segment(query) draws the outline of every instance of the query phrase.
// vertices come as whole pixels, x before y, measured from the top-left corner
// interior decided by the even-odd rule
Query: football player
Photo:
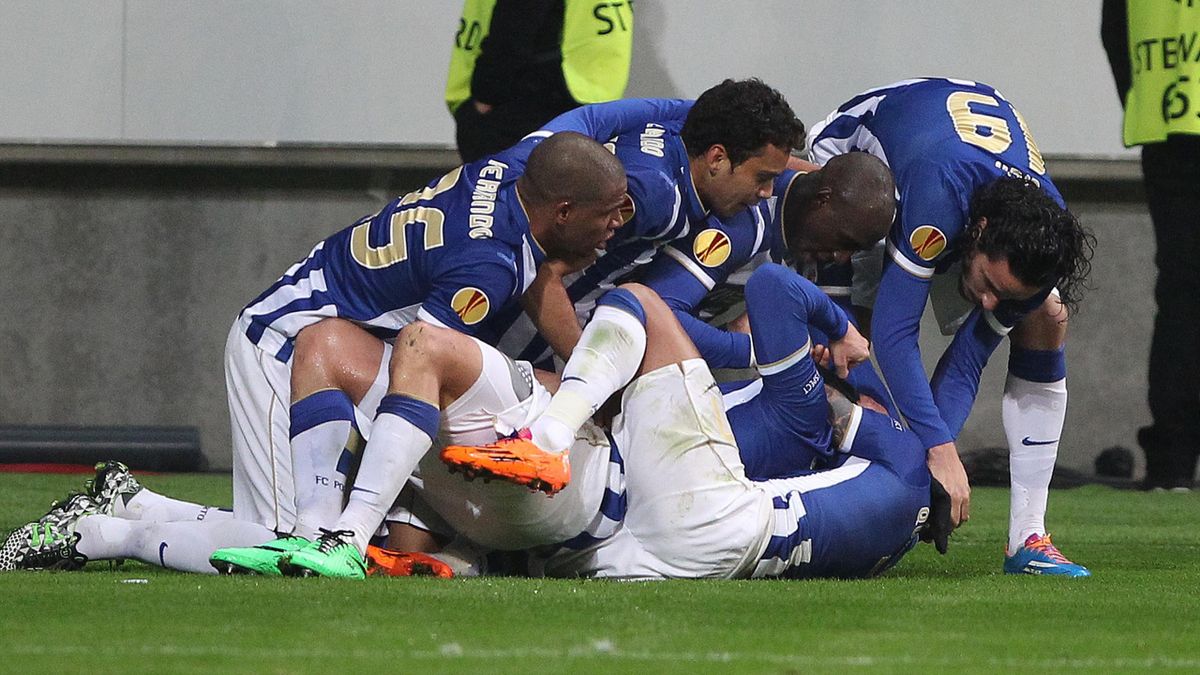
[[[870,327],[877,360],[901,413],[928,449],[929,467],[951,495],[955,525],[969,518],[969,485],[954,443],[975,399],[981,370],[999,342],[1009,335],[1011,344],[1002,416],[1010,451],[1011,485],[1010,525],[1005,572],[1088,576],[1087,569],[1066,559],[1051,542],[1044,524],[1049,485],[1064,421],[1067,397],[1064,347],[1069,313],[1077,307],[1095,240],[1067,210],[1021,113],[993,87],[972,81],[930,78],[903,81],[855,96],[814,127],[809,135],[810,158],[819,165],[848,152],[861,151],[877,156],[891,167],[899,197],[899,213],[889,236]],[[919,319],[931,297],[942,331],[955,336],[930,381],[925,375],[918,346]]]

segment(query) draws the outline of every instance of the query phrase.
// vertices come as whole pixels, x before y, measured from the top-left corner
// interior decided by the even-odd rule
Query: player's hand
[[[870,342],[860,334],[853,324],[847,324],[846,334],[840,339],[830,343],[829,347],[831,366],[840,377],[847,377],[849,369],[869,358],[870,350]]]
[[[484,103],[477,101],[472,101],[473,105],[476,111],[481,115],[488,115],[493,109],[493,105]]]
[[[951,500],[947,490],[935,479],[931,479],[930,514],[920,533],[921,541],[933,543],[940,554],[945,555],[948,550],[948,540],[954,528],[951,518]]]
[[[830,367],[830,361],[831,355],[825,345],[819,344],[813,344],[810,353],[812,359],[817,365],[828,370]]]
[[[929,449],[927,457],[927,464],[934,479],[944,487],[950,498],[950,517],[952,525],[956,528],[969,520],[970,502],[970,488],[968,479],[954,443],[945,443]]]

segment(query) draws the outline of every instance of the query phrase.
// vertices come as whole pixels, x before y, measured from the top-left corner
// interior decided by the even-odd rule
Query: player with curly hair
[[[1044,524],[1050,482],[1065,416],[1067,393],[1064,349],[1068,314],[1076,310],[1090,265],[1095,239],[1068,210],[1046,171],[1044,161],[1023,116],[993,87],[966,80],[922,78],[870,90],[851,99],[814,127],[809,136],[810,158],[819,165],[845,152],[866,151],[887,162],[894,175],[900,205],[882,263],[870,329],[880,370],[901,413],[926,446],[930,470],[952,496],[955,525],[969,518],[969,483],[954,443],[977,395],[980,374],[990,355],[1007,334],[1011,345],[1002,412],[1010,453],[1011,497],[1006,572],[1089,576],[1087,569],[1070,561],[1051,543]],[[920,318],[930,298],[944,334],[956,336],[927,380],[918,344]],[[869,290],[858,297],[855,304],[872,306]],[[855,270],[872,268],[868,261],[860,260]]]

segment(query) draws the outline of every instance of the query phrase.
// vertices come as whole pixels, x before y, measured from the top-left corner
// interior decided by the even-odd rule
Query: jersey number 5
[[[1000,108],[1000,101],[991,96],[972,92],[959,91],[947,96],[946,106],[960,139],[967,143],[999,155],[1009,148],[1012,142],[1012,134],[1007,120],[1002,117],[972,110],[970,104],[978,104]],[[1040,175],[1045,175],[1045,168],[1042,156],[1021,114],[1005,100],[1004,103],[1012,112],[1019,125],[1026,144],[1029,169]]]
[[[424,251],[441,247],[444,243],[443,228],[445,217],[443,210],[428,206],[416,206],[392,213],[389,224],[389,243],[378,247],[372,247],[369,242],[369,231],[372,221],[365,222],[355,227],[351,235],[350,247],[353,258],[361,265],[369,269],[378,269],[404,262],[408,257],[406,228],[413,223],[424,223]],[[398,204],[402,207],[424,200],[428,200],[449,189],[457,183],[462,166],[440,178],[435,185],[405,195]]]

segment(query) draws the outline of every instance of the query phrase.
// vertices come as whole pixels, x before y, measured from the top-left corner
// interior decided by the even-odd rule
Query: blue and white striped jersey
[[[928,300],[932,276],[949,271],[958,256],[958,241],[968,223],[970,202],[977,189],[1005,176],[1022,177],[1038,185],[1061,205],[1064,200],[1046,173],[1044,161],[1023,117],[998,91],[987,85],[965,80],[930,78],[904,81],[865,92],[849,100],[809,132],[810,159],[821,165],[834,155],[865,150],[885,161],[893,172],[899,200],[897,217],[887,241],[887,254],[872,322],[872,337],[879,366],[900,410],[927,448],[953,440],[966,417],[978,386],[978,370],[999,341],[1024,313],[1041,302],[1044,294],[1033,303],[1006,301],[972,325],[984,327],[968,335],[961,328],[952,353],[956,362],[943,364],[958,378],[945,391],[966,391],[968,395],[945,396],[936,404],[921,359],[918,344],[920,319]]]
[[[472,334],[485,318],[516,300],[532,280],[545,254],[530,233],[528,219],[516,193],[516,180],[534,140],[495,156],[459,167],[422,189],[393,200],[377,213],[363,218],[323,241],[242,311],[238,321],[250,340],[282,362],[290,360],[295,336],[305,327],[327,317],[339,317],[356,322],[387,339],[418,317]]]

